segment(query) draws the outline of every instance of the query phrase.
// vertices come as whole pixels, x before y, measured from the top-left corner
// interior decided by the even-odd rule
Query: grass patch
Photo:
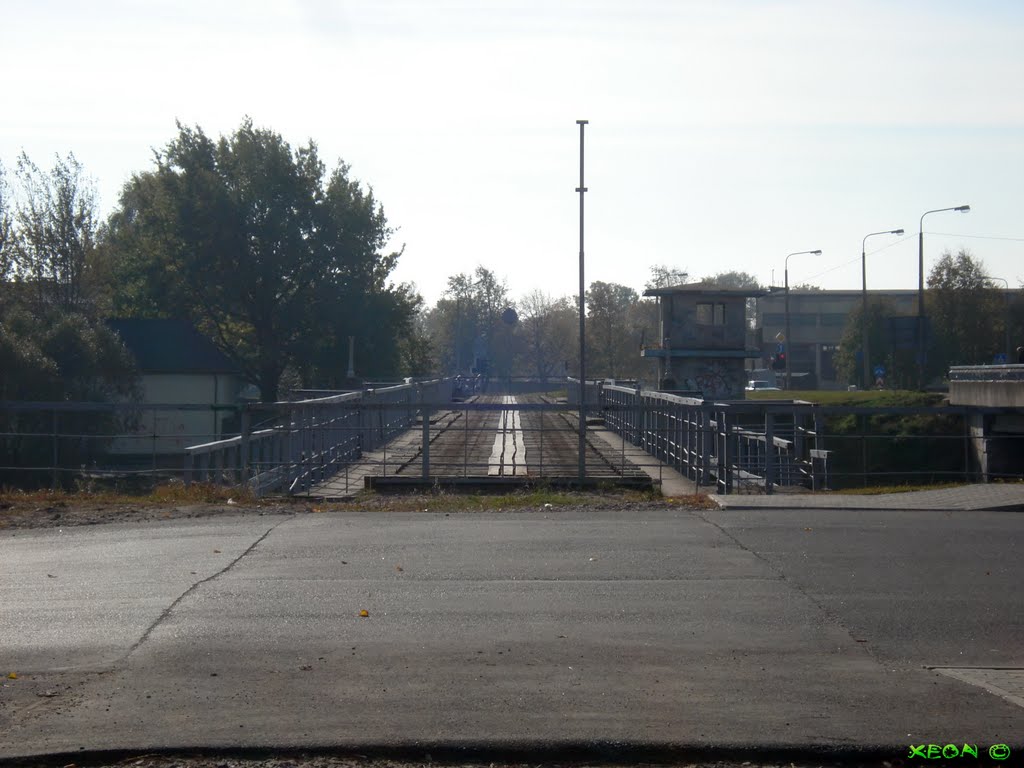
[[[707,495],[697,494],[665,499],[657,490],[611,489],[584,491],[559,490],[541,486],[497,494],[456,492],[441,490],[430,493],[399,494],[364,491],[353,498],[344,500],[320,500],[303,497],[273,496],[257,499],[249,492],[197,482],[187,486],[181,483],[170,483],[143,494],[130,494],[112,491],[29,491],[0,489],[0,509],[101,508],[105,507],[168,508],[227,504],[229,500],[239,507],[300,507],[315,512],[353,510],[407,512],[480,512],[592,506],[604,508],[657,503],[688,509],[713,509],[717,507]]]
[[[8,488],[0,489],[0,502],[11,504],[73,505],[78,504],[174,504],[178,505],[227,503],[229,499],[240,504],[255,503],[255,497],[245,489],[224,487],[206,483],[193,483],[187,486],[180,482],[160,485],[146,492],[132,493],[110,490],[92,490],[64,491],[42,490],[26,491]]]

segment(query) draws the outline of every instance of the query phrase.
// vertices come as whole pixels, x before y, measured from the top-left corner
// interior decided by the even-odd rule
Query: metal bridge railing
[[[755,490],[768,493],[798,486],[812,490],[871,483],[952,480],[961,481],[1024,478],[1024,462],[983,470],[978,467],[977,453],[998,446],[1002,455],[1024,457],[1024,434],[999,434],[982,439],[971,425],[1009,410],[948,406],[924,407],[875,407],[825,406],[799,401],[739,401],[717,402],[594,382],[595,396],[608,428],[701,486],[727,493]],[[946,420],[946,429],[939,434],[915,429],[914,421]]]
[[[407,384],[291,402],[273,403],[269,419],[271,426],[255,430],[251,428],[252,414],[264,411],[264,406],[243,410],[241,434],[233,438],[186,447],[185,479],[224,484],[245,484],[258,495],[270,491],[307,492],[315,484],[328,478],[367,452],[373,451],[413,426],[425,403],[449,401],[452,394],[452,379],[439,379],[413,384]]]

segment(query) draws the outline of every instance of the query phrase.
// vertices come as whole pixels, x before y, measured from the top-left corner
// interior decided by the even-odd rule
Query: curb
[[[384,760],[414,763],[461,764],[472,763],[553,764],[577,764],[619,766],[646,764],[687,764],[714,763],[848,766],[899,764],[907,757],[907,745],[834,746],[825,744],[812,746],[783,745],[772,747],[753,747],[746,745],[647,744],[618,742],[540,743],[510,741],[503,742],[430,743],[423,742],[388,745],[379,744],[326,746],[306,748],[288,747],[175,747],[93,750],[0,757],[0,768],[24,768],[28,766],[68,766],[111,765],[142,756],[184,760],[199,758],[213,758],[249,760],[320,758],[326,757],[355,759],[361,762]],[[1018,753],[1020,748],[1011,746],[1012,753]]]
[[[860,503],[836,504],[823,499],[821,503],[782,504],[773,502],[768,504],[748,501],[731,501],[734,497],[711,494],[709,496],[721,510],[736,511],[747,511],[756,510],[769,511],[776,510],[863,511],[920,512],[979,512],[983,511],[1016,512],[1024,512],[1024,503],[1012,502],[973,506],[932,505],[878,504],[871,505]],[[807,499],[805,495],[800,499]]]

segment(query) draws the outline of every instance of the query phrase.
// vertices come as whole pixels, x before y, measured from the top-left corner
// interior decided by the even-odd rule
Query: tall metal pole
[[[869,324],[868,313],[868,303],[866,279],[866,236],[862,241],[862,308],[861,325],[862,389],[866,390],[870,388],[869,336],[868,329]]]
[[[1007,360],[1008,364],[1013,363],[1012,351],[1010,344],[1010,302],[1009,283],[1007,279],[999,277],[987,276],[982,276],[983,279],[990,280],[998,280],[1003,282],[1005,287],[1004,296],[1004,325],[1005,345]]]
[[[923,226],[923,218],[932,213],[951,211],[970,212],[970,205],[959,206],[927,211],[920,216],[919,233],[919,274],[917,328],[918,384],[921,391],[925,386],[925,369],[926,347],[925,320],[924,269]]]
[[[924,325],[925,321],[924,298],[924,260],[923,237],[923,219],[927,212],[921,216],[919,228],[919,273],[917,318],[916,329],[918,381],[918,390],[924,390],[925,374],[925,336]]]
[[[886,234],[903,235],[905,230],[901,229],[876,232],[867,234],[862,240],[862,315],[861,322],[862,386],[865,390],[871,387],[871,374],[868,331],[868,304],[866,280],[866,240],[874,235]]]
[[[783,349],[785,356],[785,388],[788,392],[791,388],[791,366],[790,359],[792,350],[790,328],[790,311],[789,294],[788,271],[788,255],[786,261],[784,287],[785,285],[784,302],[785,329],[784,331],[785,337],[783,343]]]
[[[580,212],[579,217],[579,346],[579,381],[578,468],[578,480],[582,486],[585,477],[585,436],[586,432],[585,399],[586,392],[585,375],[585,291],[584,268],[584,195],[587,191],[584,182],[584,131],[588,120],[577,120],[580,133],[580,181],[576,191],[579,195]]]
[[[819,249],[797,252],[788,254],[784,262],[785,288],[785,303],[784,307],[785,317],[785,337],[784,341],[785,365],[785,387],[788,392],[791,388],[791,358],[793,347],[790,332],[789,286],[788,279],[788,259],[794,255],[801,255],[810,254],[820,256],[822,252]]]

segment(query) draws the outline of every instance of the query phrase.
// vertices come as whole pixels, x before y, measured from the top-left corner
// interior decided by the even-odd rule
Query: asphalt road
[[[20,532],[0,534],[0,674],[17,673],[0,687],[0,757],[111,748],[140,749],[199,746],[551,745],[615,742],[634,745],[880,747],[904,758],[910,743],[965,741],[1024,748],[1024,708],[924,666],[1024,667],[1024,514],[987,512],[741,511],[695,512],[663,510],[555,511],[473,514],[337,513],[297,517],[273,516]]]

